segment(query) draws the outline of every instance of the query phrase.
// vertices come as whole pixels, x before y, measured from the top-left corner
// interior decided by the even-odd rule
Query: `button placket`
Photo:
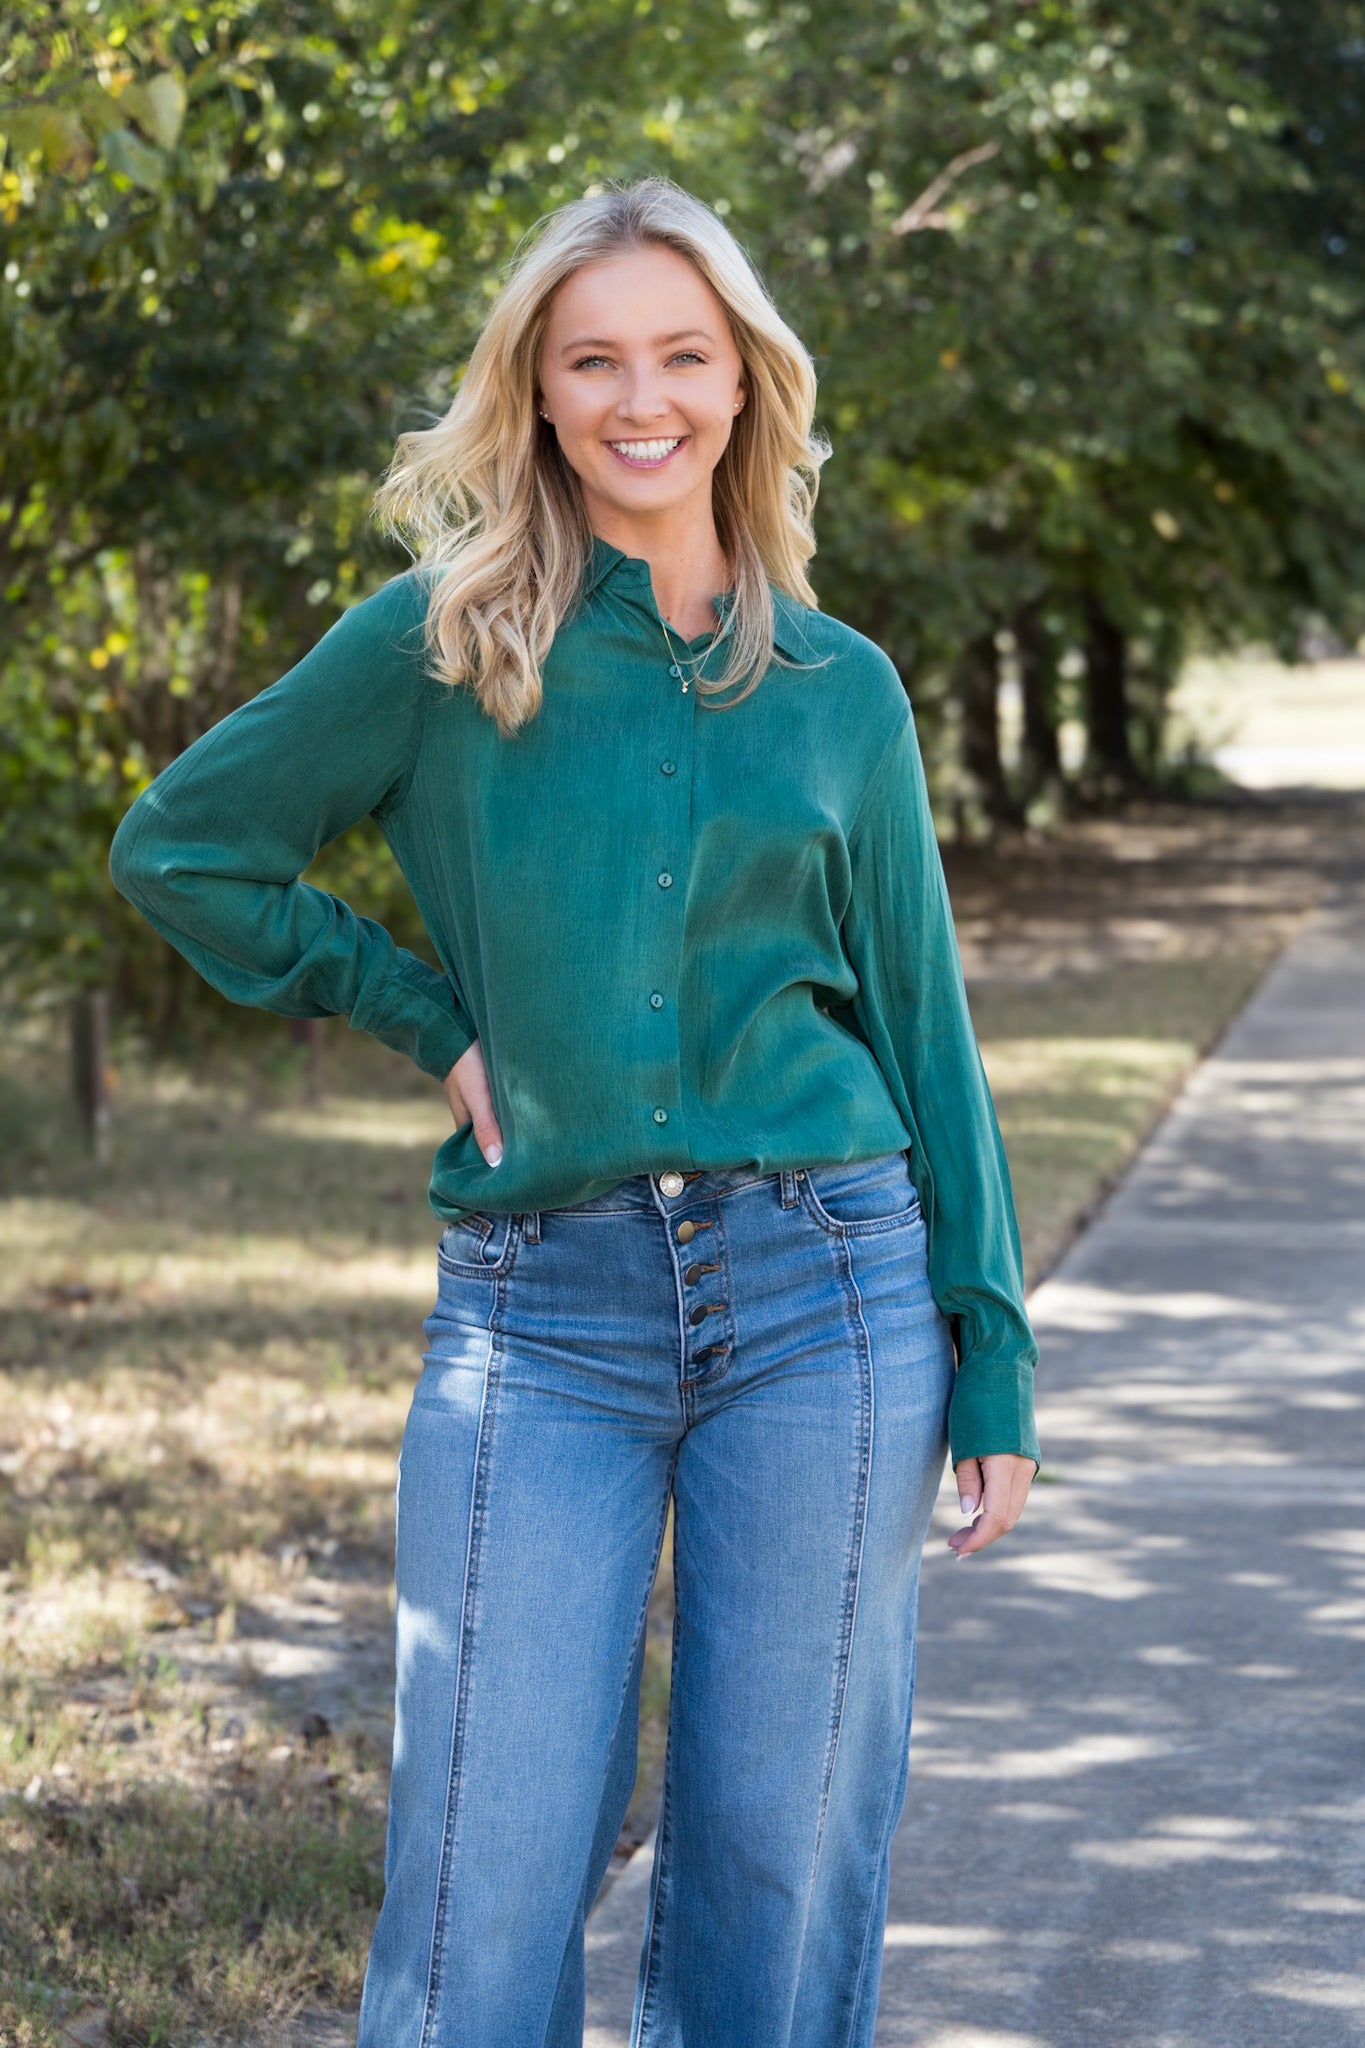
[[[660,915],[679,914],[671,932],[661,931],[655,985],[646,984],[644,996],[660,1030],[668,1029],[668,1044],[660,1042],[655,1099],[646,1103],[648,1117],[677,1157],[679,1148],[686,1157],[685,1137],[681,1132],[681,1046],[676,993],[680,985],[686,891],[684,886],[691,855],[691,786],[693,715],[681,691],[669,697],[672,706],[656,739],[655,772],[659,777],[659,860],[654,872],[655,900]]]
[[[684,1346],[683,1384],[703,1381],[724,1369],[732,1347],[733,1337],[723,1244],[718,1216],[697,1220],[696,1229],[712,1231],[708,1248],[718,1254],[714,1259],[690,1259],[680,1275],[685,1295],[683,1310]],[[675,1231],[675,1243],[683,1242],[683,1224]]]
[[[734,1342],[722,1225],[715,1203],[706,1214],[667,1218],[671,1253],[678,1278],[682,1342],[681,1382],[684,1389],[704,1382],[724,1370]],[[669,1203],[687,1194],[686,1183],[699,1177],[703,1169],[667,1169],[654,1177],[660,1193]],[[691,1246],[702,1232],[712,1232],[710,1239],[696,1245],[696,1252],[711,1251],[714,1257],[684,1255],[681,1248]]]

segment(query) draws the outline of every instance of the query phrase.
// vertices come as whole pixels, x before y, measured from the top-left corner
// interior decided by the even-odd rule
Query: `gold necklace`
[[[667,625],[660,613],[659,619],[674,666],[678,674],[682,675],[681,662]],[[693,665],[695,673],[701,668],[715,643],[715,635],[700,655],[686,657]],[[682,692],[686,693],[693,678],[684,676],[681,685]]]

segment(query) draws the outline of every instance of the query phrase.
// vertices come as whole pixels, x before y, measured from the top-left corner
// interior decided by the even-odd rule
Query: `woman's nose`
[[[659,419],[669,411],[670,403],[666,395],[651,378],[642,377],[629,382],[618,404],[618,409],[623,416],[633,421]]]

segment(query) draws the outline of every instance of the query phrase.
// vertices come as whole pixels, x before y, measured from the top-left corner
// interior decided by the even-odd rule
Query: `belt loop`
[[[525,1242],[535,1244],[540,1243],[540,1211],[523,1212],[523,1238]]]
[[[781,1206],[786,1209],[796,1205],[798,1201],[795,1172],[793,1169],[781,1169],[780,1174]]]

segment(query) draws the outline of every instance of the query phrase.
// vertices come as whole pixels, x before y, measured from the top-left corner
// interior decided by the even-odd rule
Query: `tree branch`
[[[945,229],[948,225],[947,216],[937,210],[939,202],[953,185],[966,171],[998,154],[1000,146],[998,142],[987,142],[955,156],[892,224],[891,232],[898,236],[930,229]]]

